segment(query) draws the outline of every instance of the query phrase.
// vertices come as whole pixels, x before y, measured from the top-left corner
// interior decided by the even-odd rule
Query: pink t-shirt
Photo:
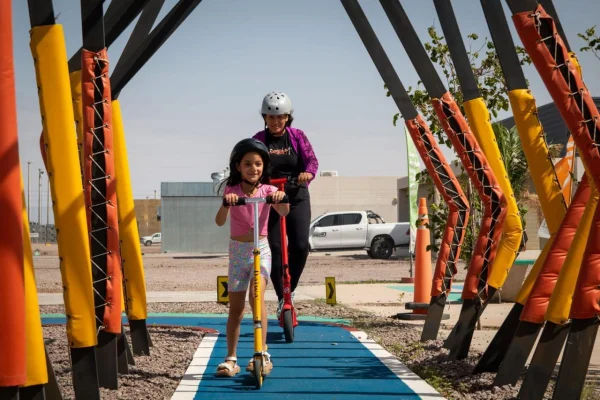
[[[253,232],[254,220],[254,204],[247,204],[243,206],[234,206],[229,209],[231,216],[230,226],[231,232],[231,236],[239,236]],[[268,221],[271,205],[264,203],[258,203],[259,213],[260,236],[267,236],[268,232]],[[258,189],[256,194],[251,197],[267,197],[278,190],[275,186],[262,184]],[[234,186],[226,186],[224,190],[224,194],[233,193],[241,197],[247,197],[241,189],[241,184]]]

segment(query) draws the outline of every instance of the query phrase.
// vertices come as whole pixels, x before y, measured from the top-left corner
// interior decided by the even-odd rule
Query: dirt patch
[[[218,275],[227,275],[228,257],[219,255],[184,255],[150,254],[143,257],[144,269],[147,291],[209,291],[216,290],[216,281]],[[393,258],[386,260],[375,260],[362,253],[333,253],[329,256],[324,253],[312,253],[309,257],[301,279],[300,285],[307,285],[322,284],[327,276],[334,276],[337,283],[356,283],[399,282],[402,277],[409,277],[410,261]],[[37,286],[39,292],[50,293],[62,293],[62,283],[57,257],[36,257],[34,261]],[[464,281],[466,271],[460,266],[454,281]]]

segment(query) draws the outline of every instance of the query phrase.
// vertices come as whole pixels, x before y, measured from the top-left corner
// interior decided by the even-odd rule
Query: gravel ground
[[[356,327],[363,330],[449,399],[515,399],[520,386],[495,388],[491,386],[495,374],[488,373],[472,376],[471,372],[481,354],[474,351],[468,359],[456,362],[446,362],[448,350],[441,348],[442,340],[420,344],[420,328],[394,319],[374,315],[340,305],[330,306],[321,301],[296,303],[300,315],[307,315],[347,319]],[[136,366],[131,368],[131,374],[121,377],[118,391],[104,391],[103,398],[135,399],[150,398],[169,398],[177,385],[201,339],[202,333],[183,329],[167,329],[152,327],[150,332],[155,345],[151,350],[151,357],[136,357]],[[227,256],[178,255],[154,253],[143,256],[147,291],[215,290],[217,275],[227,275]],[[373,260],[360,253],[314,253],[310,255],[302,279],[302,285],[321,284],[326,276],[336,276],[336,283],[363,282],[397,282],[402,276],[408,276],[409,262],[395,258],[388,260]],[[47,340],[57,339],[49,344],[50,357],[59,375],[59,381],[68,395],[71,389],[68,354],[65,340],[64,327],[44,327],[44,333]],[[46,254],[35,258],[36,279],[40,292],[62,292],[62,287],[57,258],[46,248]],[[228,306],[216,303],[148,303],[148,312],[227,313]],[[600,389],[589,386],[586,390],[586,399],[600,399]],[[63,306],[41,306],[41,313],[64,313]],[[455,281],[464,281],[465,271],[461,264]],[[267,309],[270,314],[275,314],[276,303],[267,302]],[[545,398],[551,399],[551,386]],[[169,345],[167,352],[167,343],[178,343],[175,347]]]
[[[128,374],[119,374],[119,388],[115,390],[100,388],[102,399],[110,400],[117,399],[170,399],[180,380],[188,367],[195,352],[204,335],[203,331],[181,328],[171,328],[149,327],[149,331],[154,345],[150,350],[150,356],[135,356],[135,365],[130,365]],[[52,362],[58,383],[64,399],[74,399],[68,345],[64,326],[43,326],[43,332],[49,356]],[[129,329],[125,326],[125,332],[129,338]]]
[[[442,348],[443,340],[420,343],[420,328],[389,317],[380,317],[340,305],[330,306],[321,301],[297,302],[298,314],[334,318],[347,319],[354,326],[368,333],[371,337],[396,356],[412,370],[449,399],[464,399],[473,400],[494,399],[500,400],[515,399],[520,387],[521,380],[516,386],[492,387],[494,374],[486,373],[478,375],[470,375],[481,353],[473,352],[468,359],[455,362],[447,361],[448,350]],[[186,334],[191,336],[190,345],[185,347],[179,346],[174,354],[159,354],[161,335],[164,340],[168,339],[168,331],[152,328],[151,333],[155,346],[152,350],[152,363],[144,364],[153,367],[153,371],[164,371],[171,368],[167,376],[160,376],[159,382],[164,382],[163,394],[176,387],[175,377],[184,373],[181,367],[178,373],[173,366],[179,365],[171,359],[175,357],[181,365],[185,364],[182,359],[190,359],[201,335],[189,333],[183,329],[176,331],[180,341]],[[149,303],[148,312],[223,313],[227,313],[227,306],[215,303]],[[121,399],[145,397],[127,397],[133,393],[149,393],[145,390],[155,384],[151,379],[148,387],[130,386],[125,382],[131,382],[135,379],[141,379],[146,383],[149,379],[147,374],[158,381],[156,373],[146,372],[141,361],[139,368],[144,371],[135,376],[123,380],[123,387],[119,389]],[[586,399],[600,399],[600,388],[586,387]],[[42,306],[42,313],[58,313],[63,312],[62,306]],[[277,305],[272,302],[267,302],[268,313],[274,313]],[[544,399],[551,399],[552,383]],[[58,355],[50,355],[53,360]]]
[[[219,255],[187,255],[149,254],[143,257],[147,291],[195,291],[216,290],[216,281],[218,275],[227,275],[228,257]],[[342,253],[329,256],[324,253],[313,253],[309,257],[302,276],[301,285],[322,284],[326,276],[336,276],[336,283],[361,282],[397,282],[403,277],[409,276],[409,262],[395,258],[387,260],[374,260],[362,253]],[[40,256],[34,258],[37,287],[39,292],[51,292],[58,293],[62,292],[62,286],[60,272],[57,258],[53,256]],[[456,276],[455,281],[464,281],[465,274],[464,265],[459,265],[459,271]]]

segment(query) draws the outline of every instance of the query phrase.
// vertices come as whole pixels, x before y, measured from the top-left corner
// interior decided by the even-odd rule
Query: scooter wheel
[[[285,340],[288,344],[294,341],[294,331],[292,311],[288,309],[283,312],[283,325]]]
[[[254,375],[256,388],[259,389],[262,387],[263,380],[262,367],[262,357],[254,357],[254,369],[253,373]]]

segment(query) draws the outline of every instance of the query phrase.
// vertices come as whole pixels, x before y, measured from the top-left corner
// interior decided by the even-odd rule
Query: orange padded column
[[[21,213],[22,209],[21,182],[17,127],[17,120],[12,37],[12,0],[1,0],[0,5],[0,227],[0,327],[0,386],[19,386],[26,383],[25,300],[23,236]]]

